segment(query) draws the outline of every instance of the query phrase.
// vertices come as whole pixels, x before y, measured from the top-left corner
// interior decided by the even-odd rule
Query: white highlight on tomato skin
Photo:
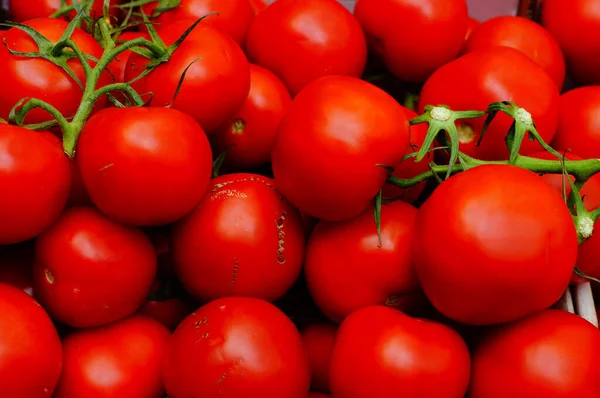
[[[523,108],[519,108],[516,112],[515,115],[517,119],[526,125],[531,126],[533,123],[532,115],[527,111]]]
[[[430,115],[434,120],[443,122],[449,120],[451,115],[451,111],[449,109],[442,107],[435,107],[430,111]]]

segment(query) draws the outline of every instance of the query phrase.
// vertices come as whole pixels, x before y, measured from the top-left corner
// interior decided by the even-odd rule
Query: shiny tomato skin
[[[349,11],[335,0],[278,0],[258,14],[249,30],[246,50],[250,61],[267,68],[275,73],[286,85],[293,95],[297,94],[301,89],[313,81],[324,76],[336,75],[360,77],[366,65],[367,55],[366,40],[359,24]]]
[[[212,152],[205,133],[192,117],[174,109],[153,107],[133,107],[129,108],[106,108],[88,120],[78,142],[76,159],[84,184],[94,204],[111,218],[122,223],[143,226],[168,224],[179,219],[191,211],[199,202],[204,194],[210,179],[212,167]]]
[[[381,211],[381,235],[383,246],[379,246],[378,232],[373,217],[373,208],[369,209],[359,216],[349,220],[338,222],[320,222],[311,235],[307,248],[305,267],[306,280],[312,297],[323,313],[335,322],[340,322],[354,311],[366,306],[387,304],[406,310],[412,308],[413,298],[420,293],[419,283],[413,266],[411,253],[417,209],[409,204],[399,201],[383,204]]]
[[[411,318],[396,309],[380,306],[370,306],[356,311],[344,320],[338,331],[331,358],[330,377],[332,396],[336,398],[393,398],[402,397],[427,398],[462,398],[466,392],[469,380],[470,362],[469,352],[465,343],[455,331],[444,325],[426,320]]]
[[[465,55],[441,67],[428,79],[423,88],[419,100],[418,110],[422,113],[426,105],[444,104],[455,110],[485,110],[491,102],[502,101],[511,101],[531,113],[538,132],[546,142],[550,142],[554,136],[557,123],[559,92],[556,85],[543,69],[518,50],[506,47],[494,47],[489,49],[476,51]],[[505,137],[513,121],[507,115],[498,114],[487,130],[481,144],[477,146],[485,118],[471,119],[457,122],[457,126],[462,127],[460,150],[467,154],[483,160],[498,160],[507,159],[509,155],[505,142]],[[525,139],[519,153],[525,155],[543,149],[538,143]]]
[[[550,307],[560,298],[569,283],[577,256],[577,236],[570,212],[553,187],[534,173],[514,166],[502,165],[486,165],[476,167],[449,178],[438,187],[420,209],[417,217],[413,251],[414,265],[425,294],[436,308],[448,318],[470,325],[485,325],[512,321]],[[434,250],[430,242],[437,242]]]
[[[115,323],[96,328],[76,331],[67,336],[63,341],[64,363],[62,374],[54,398],[87,397],[118,397],[139,398],[158,397],[164,393],[162,378],[162,366],[170,336],[168,329],[156,321],[146,316],[136,315]]]
[[[288,317],[273,305],[260,299],[236,297],[229,297],[210,302],[197,310],[184,320],[172,336],[164,365],[164,381],[168,395],[173,398],[198,397],[249,398],[306,398],[310,383],[310,366],[298,331]]]
[[[62,8],[61,0],[29,0],[25,1],[21,0],[8,0],[8,7],[10,14],[10,21],[23,22],[32,19],[42,17],[48,17]],[[91,15],[93,18],[97,18],[103,15],[103,8],[104,0],[94,0],[91,11]],[[118,9],[113,7],[121,3],[121,1],[114,0],[110,0],[110,6],[109,11],[110,15],[114,17],[118,14]],[[67,15],[71,19],[75,17],[76,13],[77,12],[73,11]],[[67,0],[66,2],[67,6],[72,4],[72,0]]]
[[[35,300],[18,288],[6,284],[0,283],[0,309],[2,313],[0,320],[0,383],[3,395],[9,397],[51,397],[58,382],[62,366],[62,346],[57,332],[49,316]]]
[[[335,340],[337,329],[337,325],[330,323],[316,323],[308,326],[301,331],[301,335],[303,340],[304,346],[310,360],[312,372],[311,385],[311,390],[315,391],[330,392],[329,373],[329,369],[332,351]]]
[[[148,238],[140,231],[134,228],[120,225],[107,218],[95,209],[90,207],[75,207],[66,210],[57,222],[36,239],[36,261],[34,265],[34,294],[54,318],[68,325],[79,328],[99,326],[113,322],[131,315],[145,302],[156,273],[156,257],[154,249]]]
[[[257,65],[251,64],[250,69],[251,85],[248,97],[243,106],[234,117],[218,130],[212,137],[216,152],[221,153],[227,149],[227,153],[224,164],[236,169],[246,169],[259,166],[269,162],[278,127],[292,100],[289,92],[281,80],[270,71]]]
[[[34,260],[34,246],[32,241],[28,241],[23,243],[9,246],[0,246],[0,283],[10,285],[18,288],[33,297],[33,290],[32,271]]]
[[[522,398],[530,397],[561,398],[574,397],[591,398],[600,396],[600,368],[597,360],[600,355],[600,335],[599,330],[582,318],[562,310],[548,310],[527,318],[499,327],[483,339],[473,353],[473,368],[469,398],[503,398],[507,397]]]
[[[12,28],[5,34],[4,41],[5,45],[0,46],[0,76],[3,76],[5,89],[0,97],[0,117],[8,120],[10,110],[23,98],[38,98],[52,105],[66,117],[72,117],[78,109],[82,96],[82,90],[76,82],[61,68],[42,58],[23,57],[10,54],[8,49],[21,52],[29,52],[38,51],[38,47],[30,36],[18,28]],[[24,23],[33,28],[52,42],[58,41],[68,25],[67,21],[49,18],[37,18]],[[83,53],[99,58],[103,55],[101,45],[90,35],[77,27],[71,37]],[[47,112],[36,108],[25,117],[24,124],[40,123],[53,120]],[[81,63],[75,58],[66,62],[81,83],[85,84],[85,74]],[[111,76],[106,72],[101,75],[98,87],[110,83]],[[94,109],[98,110],[104,107],[107,99],[101,98],[96,103]]]
[[[69,159],[64,153],[59,139],[48,132],[38,132],[6,124],[0,124],[0,184],[4,192],[0,197],[0,245],[16,243],[32,239],[53,223],[59,216],[68,200],[71,183],[71,168]]]
[[[468,13],[466,0],[428,0],[424,1],[402,0],[357,0],[354,13],[366,34],[371,51],[381,56],[389,70],[401,80],[420,82],[424,81],[437,69],[457,56],[464,42],[468,24]]]
[[[288,200],[306,214],[320,219],[336,221],[352,218],[366,210],[387,179],[388,171],[380,165],[394,166],[401,161],[409,145],[409,126],[402,107],[390,96],[382,90],[364,81],[352,77],[330,76],[319,79],[307,86],[292,102],[279,127],[271,158],[273,170],[278,189]]]
[[[196,119],[207,133],[213,132],[236,114],[246,101],[250,87],[250,78],[249,63],[241,48],[229,37],[209,26],[200,23],[170,57],[168,61],[160,65],[146,76],[132,84],[133,88],[155,107],[163,107],[172,104],[172,108],[185,112]],[[167,46],[173,43],[192,25],[191,21],[180,21],[168,25],[159,29],[159,35]],[[149,61],[139,54],[132,54],[128,61],[125,77],[128,82],[142,73]],[[174,102],[175,93],[181,78],[187,67],[187,74]]]
[[[228,296],[247,296],[273,301],[283,296],[292,286],[299,276],[304,258],[305,243],[303,222],[297,210],[281,197],[271,179],[253,174],[229,174],[212,180],[206,195],[195,210],[174,226],[172,237],[172,249],[176,273],[190,294],[201,301],[205,301]]]

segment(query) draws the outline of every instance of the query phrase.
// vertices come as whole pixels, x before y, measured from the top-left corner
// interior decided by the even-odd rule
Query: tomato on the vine
[[[312,370],[311,389],[315,391],[330,392],[329,373],[331,355],[338,327],[332,323],[315,323],[304,328],[301,333],[305,349],[308,355]]]

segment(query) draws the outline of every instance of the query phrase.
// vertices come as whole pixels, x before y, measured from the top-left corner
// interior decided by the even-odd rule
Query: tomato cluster
[[[53,397],[202,398],[596,398],[600,397],[600,337],[591,281],[600,278],[600,239],[593,229],[600,216],[600,145],[597,116],[600,99],[600,0],[545,0],[539,21],[520,16],[501,16],[480,22],[470,17],[466,0],[357,0],[353,13],[335,0],[91,0],[87,1],[9,0],[10,23],[1,31],[0,156],[0,397],[23,398]]]

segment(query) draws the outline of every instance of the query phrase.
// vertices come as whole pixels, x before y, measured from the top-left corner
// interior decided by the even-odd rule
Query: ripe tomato
[[[34,246],[30,240],[26,242],[19,244],[7,246],[0,246],[0,283],[4,284],[8,284],[18,288],[31,296],[33,295],[32,278],[32,269],[34,261]]]
[[[363,73],[367,57],[367,49],[364,35],[359,24],[349,11],[336,1],[332,0],[278,0],[257,15],[248,33],[247,44],[247,54],[251,61],[267,68],[279,76],[294,96],[304,87],[321,76],[338,75],[359,77]]]
[[[458,334],[447,326],[429,321],[411,318],[399,311],[388,307],[372,306],[358,310],[345,319],[338,331],[331,358],[330,375],[332,394],[334,398],[389,398],[402,396],[418,398],[449,398],[464,397],[469,381],[470,361],[467,346]]]
[[[151,101],[151,105],[159,107],[169,105],[190,115],[198,121],[205,131],[210,133],[235,116],[246,100],[250,89],[250,75],[248,62],[242,50],[232,39],[207,25],[199,24],[170,57],[168,61],[160,65],[150,73],[132,85],[135,90]],[[191,25],[191,21],[181,21],[169,25],[158,31],[166,46],[174,43]],[[125,75],[126,81],[130,81],[141,74],[149,62],[147,58],[135,53],[129,57]],[[174,100],[176,90],[187,67],[187,73],[176,98]]]
[[[82,96],[82,90],[79,86],[63,69],[49,61],[41,58],[24,57],[10,54],[9,50],[24,52],[31,52],[38,51],[38,47],[28,34],[17,28],[11,28],[4,37],[4,45],[0,46],[0,74],[3,78],[4,89],[0,99],[0,117],[7,120],[11,109],[23,98],[35,98],[43,100],[53,106],[66,117],[73,116],[79,106]],[[57,42],[68,26],[68,22],[59,19],[39,18],[24,23],[33,28],[52,42]],[[102,54],[102,49],[100,45],[93,37],[77,27],[71,37],[73,41],[83,53],[99,58]],[[52,120],[51,116],[46,112],[40,109],[35,109],[26,116],[24,124],[34,124]],[[81,83],[85,85],[85,75],[82,64],[74,57],[66,62]],[[98,87],[102,86],[110,82],[111,76],[105,72],[101,77]],[[106,99],[101,97],[96,103],[94,109],[98,110],[104,107]],[[28,7],[32,7],[28,2],[24,2]]]
[[[42,17],[48,17],[63,7],[62,0],[8,0],[8,8],[10,12],[11,20],[17,22],[23,22],[32,19]],[[93,18],[97,18],[103,16],[103,10],[104,0],[94,0],[90,14]],[[118,14],[118,8],[114,7],[122,2],[115,0],[110,0],[110,7],[109,11],[110,15],[114,17]],[[68,14],[68,18],[74,18],[77,11],[73,11]],[[66,0],[66,4],[69,5],[73,4],[72,0]],[[84,3],[80,1],[78,3]]]
[[[269,4],[269,2],[265,0],[250,0],[250,2],[252,6],[255,13],[256,14],[265,9]]]
[[[250,296],[272,301],[284,295],[298,278],[303,263],[305,243],[302,219],[296,210],[279,195],[270,179],[253,174],[230,174],[212,180],[207,194],[195,210],[178,223],[173,229],[172,248],[177,275],[191,295],[198,299],[205,301],[227,296]]]
[[[3,395],[9,397],[51,397],[58,382],[61,371],[63,354],[60,339],[50,318],[37,302],[24,292],[12,286],[0,283],[0,310],[3,314],[0,318],[0,381]]]
[[[406,310],[414,307],[415,296],[419,296],[420,290],[416,274],[412,264],[411,249],[417,211],[412,205],[399,201],[394,201],[383,205],[381,211],[381,236],[383,244],[380,248],[377,230],[373,217],[373,209],[369,209],[359,216],[349,220],[340,222],[320,222],[314,230],[308,243],[305,266],[305,273],[309,289],[314,300],[324,314],[334,321],[341,322],[344,318],[357,309],[372,305],[390,305]]]
[[[239,169],[245,169],[259,166],[269,162],[278,127],[291,101],[291,96],[284,84],[270,71],[257,65],[250,65],[251,86],[247,100],[237,114],[214,134],[214,144],[218,153],[228,150],[225,160],[225,165]]]
[[[137,315],[112,324],[92,329],[75,331],[64,339],[64,362],[63,371],[54,398],[87,397],[114,397],[145,398],[162,396],[164,389],[162,379],[162,365],[167,349],[170,332],[161,324],[148,317]]]
[[[417,217],[413,253],[414,264],[421,284],[429,300],[441,313],[454,320],[471,325],[493,324],[511,321],[547,308],[559,299],[569,283],[577,255],[577,236],[569,210],[551,185],[532,172],[514,166],[500,165],[486,165],[473,168],[449,178],[438,187],[420,209]]]
[[[270,397],[305,398],[308,394],[310,382],[310,367],[299,333],[287,316],[270,303],[254,298],[229,297],[210,302],[188,316],[175,331],[171,339],[164,366],[164,381],[168,395],[176,398],[185,397],[259,398]]]
[[[437,69],[457,56],[465,39],[468,23],[468,13],[466,0],[429,0],[416,2],[412,0],[357,0],[354,14],[362,26],[366,34],[370,49],[383,58],[388,69],[399,78],[403,80],[422,82]]]
[[[201,127],[188,115],[172,109],[148,107],[107,108],[95,115],[86,123],[78,144],[76,158],[84,184],[94,204],[111,218],[123,223],[137,225],[160,225],[176,221],[192,210],[198,203],[204,194],[210,178],[212,167],[212,152],[207,138]]]
[[[499,16],[486,21],[476,28],[463,48],[463,53],[468,53],[493,47],[500,46],[510,47],[520,51],[545,70],[557,86],[559,90],[562,89],[565,77],[565,61],[559,45],[549,32],[537,23],[524,17],[516,16]]]
[[[155,2],[147,3],[141,7],[150,18],[152,22],[164,26],[178,21],[187,20],[191,23],[202,17],[207,16],[201,23],[212,27],[227,35],[231,36],[240,46],[244,46],[246,34],[254,18],[255,14],[253,7],[249,0],[180,0],[177,7],[171,10],[160,13],[156,18],[152,18],[152,13],[158,6],[159,2]],[[139,26],[146,28],[143,24]],[[207,15],[214,12],[216,14]]]
[[[329,373],[331,354],[337,331],[337,325],[328,323],[311,324],[302,330],[301,334],[306,352],[307,352],[311,366],[312,372],[311,390],[326,392],[330,392]]]
[[[600,367],[597,362],[600,355],[600,334],[594,326],[577,316],[564,311],[549,310],[507,325],[500,326],[482,340],[473,353],[473,365],[470,398],[525,398],[533,397],[556,398],[570,397],[593,398],[600,396]]]
[[[377,193],[382,188],[388,175],[387,170],[380,165],[394,166],[401,161],[409,143],[409,126],[402,107],[390,96],[382,90],[357,78],[340,76],[330,76],[318,80],[306,87],[292,102],[279,127],[272,154],[272,165],[278,189],[287,198],[302,211],[317,218],[327,220],[342,220],[354,217],[366,210]]]
[[[485,110],[492,101],[511,101],[531,113],[539,133],[546,142],[550,142],[554,135],[557,122],[559,92],[555,84],[543,69],[517,50],[506,47],[494,47],[489,49],[476,51],[466,55],[441,67],[427,80],[420,95],[418,109],[422,113],[426,105],[446,104],[455,110]],[[506,115],[499,113],[489,127],[481,144],[477,146],[485,118],[471,119],[457,122],[460,135],[460,150],[467,154],[485,160],[500,160],[508,157],[509,153],[506,147],[505,138],[513,121]],[[526,155],[542,149],[539,143],[524,139],[520,154]]]
[[[57,222],[36,239],[36,261],[33,272],[34,278],[34,294],[54,318],[72,327],[92,327],[110,323],[126,317],[135,312],[145,301],[156,273],[156,258],[154,249],[148,238],[135,228],[123,226],[110,220],[93,208],[83,207],[74,207],[66,210]]]
[[[465,37],[465,42],[468,40],[471,34],[475,28],[480,25],[480,21],[471,17],[469,17],[468,20],[467,29]]]
[[[68,201],[71,181],[70,161],[64,153],[59,139],[47,132],[38,132],[2,123],[0,127],[0,184],[3,192],[0,196],[0,245],[21,242],[35,237],[57,219]]]

